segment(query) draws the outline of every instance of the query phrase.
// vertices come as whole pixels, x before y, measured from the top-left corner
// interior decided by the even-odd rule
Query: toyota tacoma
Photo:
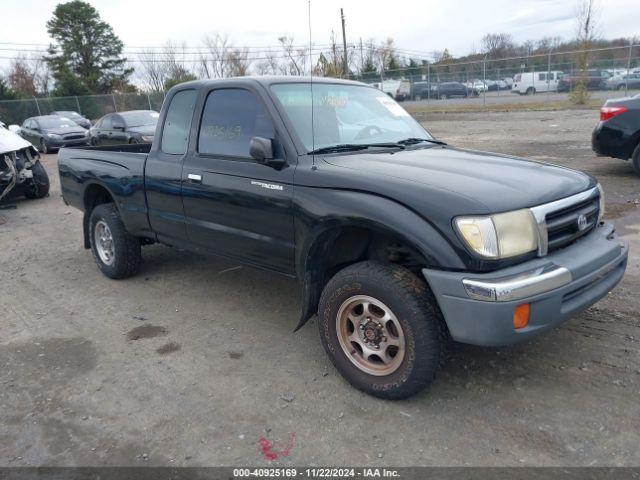
[[[445,344],[450,340],[484,346],[501,346],[527,340],[562,323],[605,296],[623,277],[629,248],[603,220],[604,196],[598,181],[585,173],[521,158],[455,148],[433,137],[387,94],[364,84],[343,80],[263,77],[189,82],[173,87],[166,96],[152,144],[62,149],[59,154],[59,171],[64,201],[84,211],[84,246],[91,251],[100,270],[111,279],[133,276],[140,267],[142,246],[156,242],[216,256],[299,279],[301,309],[296,330],[316,314],[320,339],[333,364],[352,385],[368,393],[387,399],[406,398],[429,385],[436,374]]]

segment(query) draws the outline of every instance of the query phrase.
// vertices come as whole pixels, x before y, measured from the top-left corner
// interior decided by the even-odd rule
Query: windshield
[[[158,121],[159,113],[154,111],[140,111],[136,112],[130,112],[121,114],[125,122],[128,127],[134,127],[152,125],[156,125],[157,121]]]
[[[409,138],[432,139],[430,135],[399,105],[385,93],[367,86],[319,83],[313,83],[313,123],[311,119],[311,83],[289,83],[272,85],[272,89],[278,99],[298,136],[307,150],[345,144],[363,145],[377,143],[395,143]]]
[[[48,117],[39,117],[38,122],[41,128],[48,129],[75,127],[78,125],[71,120],[67,118],[54,116]]]

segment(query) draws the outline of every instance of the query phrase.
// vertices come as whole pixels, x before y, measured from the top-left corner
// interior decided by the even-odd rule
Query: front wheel
[[[90,239],[91,249],[95,260],[102,273],[110,278],[119,279],[130,277],[138,272],[141,264],[141,247],[140,240],[127,232],[115,205],[110,203],[96,206],[90,215]]]
[[[353,386],[369,394],[386,399],[403,399],[420,392],[432,382],[438,369],[444,342],[444,323],[435,299],[426,285],[408,270],[400,266],[368,261],[349,266],[336,274],[324,288],[319,305],[319,329],[322,344],[336,368]]]
[[[41,138],[40,143],[40,152],[43,154],[48,154],[49,152],[49,150],[45,140]]]
[[[25,193],[25,197],[32,199],[38,199],[46,197],[49,193],[50,187],[50,181],[47,172],[39,160],[35,162],[32,168],[33,179],[33,184],[29,186]]]

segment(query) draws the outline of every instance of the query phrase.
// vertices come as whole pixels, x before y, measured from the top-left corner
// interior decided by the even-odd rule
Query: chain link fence
[[[640,44],[628,46],[566,52],[553,52],[516,57],[493,59],[485,56],[473,61],[456,61],[425,64],[418,66],[352,75],[348,78],[372,84],[399,100],[422,102],[435,102],[442,107],[452,104],[490,105],[495,104],[538,102],[554,102],[567,100],[567,96],[581,81],[585,83],[595,99],[599,100],[640,93]],[[160,110],[164,96],[163,92],[150,93],[113,94],[84,96],[37,98],[5,101],[0,101],[0,120],[6,124],[20,124],[28,117],[48,114],[53,111],[74,110],[93,121],[106,114],[118,111],[141,109]],[[588,67],[586,71],[578,68],[581,59],[586,59]]]
[[[348,77],[374,85],[399,100],[428,101],[445,99],[459,103],[469,102],[486,104],[512,102],[541,102],[566,100],[569,93],[582,82],[589,90],[599,92],[592,95],[599,99],[613,98],[625,95],[640,93],[640,45],[634,45],[567,52],[550,52],[524,56],[494,59],[482,56],[476,60],[461,62],[457,61],[428,63],[418,66],[353,75]],[[578,67],[586,62],[588,69]],[[519,98],[518,93],[532,98]]]
[[[48,114],[55,111],[75,111],[94,121],[106,114],[119,111],[147,109],[159,111],[165,95],[162,91],[152,93],[143,93],[111,94],[83,96],[32,98],[27,99],[0,101],[0,120],[6,124],[21,124],[26,118]]]

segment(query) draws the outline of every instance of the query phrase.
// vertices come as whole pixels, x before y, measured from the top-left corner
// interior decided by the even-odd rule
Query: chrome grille
[[[563,247],[592,231],[597,225],[599,214],[599,191],[597,187],[587,191],[543,205],[530,208],[536,220],[538,228],[538,256],[544,256],[549,252]]]
[[[546,219],[548,242],[548,250],[552,251],[556,249],[561,248],[588,233],[596,226],[598,220],[599,206],[598,198],[593,198],[564,209],[547,214]],[[579,219],[582,215],[585,223],[579,226]]]
[[[81,134],[68,134],[70,135],[66,135],[62,138],[65,140],[70,140],[81,139],[85,138],[85,135]]]

